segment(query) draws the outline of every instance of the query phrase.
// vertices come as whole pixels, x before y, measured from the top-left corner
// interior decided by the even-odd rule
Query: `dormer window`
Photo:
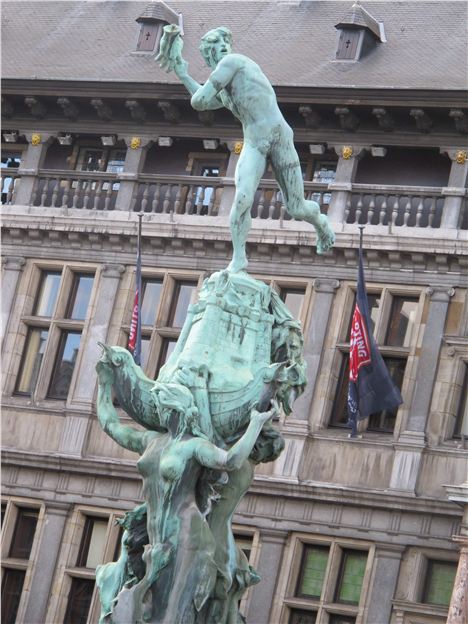
[[[352,6],[342,19],[335,27],[339,32],[338,43],[336,53],[336,60],[358,60],[366,55],[371,49],[375,47],[376,42],[386,42],[383,23],[378,21],[357,1]]]
[[[156,1],[148,4],[142,14],[135,20],[141,25],[136,48],[138,52],[153,52],[157,50],[162,34],[164,26],[168,24],[176,24],[180,25],[181,15],[177,13],[162,1]]]

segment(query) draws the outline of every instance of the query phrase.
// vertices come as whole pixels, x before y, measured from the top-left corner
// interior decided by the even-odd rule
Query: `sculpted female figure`
[[[99,421],[105,432],[122,446],[141,455],[137,465],[143,479],[143,490],[147,508],[147,526],[149,541],[143,556],[147,568],[144,577],[134,587],[124,589],[118,594],[110,621],[120,624],[147,622],[155,624],[189,624],[194,622],[214,588],[217,575],[215,556],[216,544],[205,517],[204,505],[199,502],[199,483],[204,469],[227,471],[238,470],[251,453],[262,427],[275,414],[275,408],[263,413],[252,410],[250,423],[245,433],[229,451],[222,450],[206,439],[197,424],[198,413],[191,392],[181,384],[155,384],[152,394],[160,425],[166,432],[142,431],[121,424],[112,402],[111,389],[114,382],[114,372],[105,352],[96,367],[99,380],[97,411]]]

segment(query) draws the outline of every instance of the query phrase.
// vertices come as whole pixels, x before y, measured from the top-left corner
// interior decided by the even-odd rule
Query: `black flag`
[[[364,274],[362,252],[362,228],[361,230],[359,256],[359,266],[356,301],[351,327],[350,338],[349,380],[348,395],[348,424],[352,430],[351,436],[355,437],[357,433],[357,421],[367,418],[371,414],[384,410],[391,410],[403,402],[399,389],[392,380],[384,361],[379,351],[371,330],[370,317]]]

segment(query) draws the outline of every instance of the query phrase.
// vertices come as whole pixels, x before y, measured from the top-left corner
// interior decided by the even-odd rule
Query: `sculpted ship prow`
[[[178,27],[166,27],[158,59],[168,70],[174,69],[192,94],[192,103],[198,110],[226,105],[243,123],[245,144],[236,175],[236,196],[231,217],[233,258],[228,268],[205,279],[197,302],[190,307],[177,344],[156,382],[147,378],[125,348],[103,345],[103,354],[96,367],[99,382],[97,416],[105,432],[122,446],[141,455],[137,466],[143,480],[144,503],[126,514],[121,523],[124,529],[119,560],[96,568],[96,581],[101,597],[101,624],[234,624],[245,621],[237,606],[247,588],[261,580],[233,539],[231,521],[236,508],[252,482],[256,463],[275,461],[285,446],[280,430],[271,423],[281,409],[288,415],[296,398],[304,391],[306,380],[301,327],[272,288],[246,274],[247,260],[245,245],[250,224],[250,203],[269,156],[287,205],[294,216],[310,221],[316,227],[318,252],[329,250],[335,237],[315,202],[305,201],[299,164],[292,140],[292,132],[279,111],[271,86],[256,64],[243,56],[230,54],[230,32],[223,28],[208,32],[200,46],[207,63],[215,69],[205,85],[199,85],[187,74]],[[268,99],[267,114],[260,125],[247,122],[253,100],[241,87],[236,77],[238,72],[261,85],[256,101]],[[113,391],[121,407],[144,429],[136,429],[121,423],[113,403]]]

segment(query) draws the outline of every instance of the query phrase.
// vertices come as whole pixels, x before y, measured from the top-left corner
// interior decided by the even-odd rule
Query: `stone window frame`
[[[1,504],[6,505],[2,529],[1,557],[2,563],[2,577],[3,575],[3,569],[11,569],[20,570],[25,572],[23,587],[16,617],[16,622],[21,622],[25,613],[29,596],[29,588],[36,564],[36,559],[41,539],[45,513],[45,508],[44,504],[36,499],[30,499],[23,497],[12,496],[8,497],[2,497]],[[8,556],[20,509],[38,509],[38,517],[29,559],[21,559],[11,558]]]
[[[34,404],[53,408],[69,401],[72,396],[80,370],[86,336],[97,300],[101,268],[97,263],[43,261],[33,260],[24,272],[21,287],[25,286],[26,292],[22,298],[23,306],[19,313],[19,323],[16,329],[17,334],[10,364],[8,378],[5,384],[5,396],[10,397],[19,404]],[[66,399],[47,397],[52,377],[63,331],[81,331],[80,347],[78,353]],[[43,358],[34,390],[29,396],[16,392],[16,384],[21,374],[23,357],[28,334],[30,328],[40,328],[48,330],[49,334],[45,346]],[[83,320],[64,318],[74,277],[76,275],[88,274],[95,276],[86,315]],[[43,272],[61,272],[60,284],[54,311],[50,317],[35,316],[33,312]]]
[[[422,602],[423,593],[427,575],[429,561],[438,561],[458,564],[458,553],[453,551],[447,551],[434,548],[412,548],[406,553],[414,558],[411,562],[403,560],[400,570],[395,596],[399,596],[404,584],[405,599],[395,598],[392,602],[393,606],[392,613],[400,614],[402,624],[412,624],[414,616],[429,616],[434,618],[431,622],[445,624],[448,613],[448,607]]]
[[[233,521],[232,528],[234,536],[238,536],[250,538],[252,539],[251,551],[249,559],[249,564],[256,570],[259,559],[261,545],[260,536],[260,531],[254,527],[237,524]],[[242,598],[240,605],[240,612],[244,614],[248,612],[252,593],[252,588],[248,588]]]
[[[54,585],[58,590],[49,604],[47,621],[63,622],[67,609],[70,589],[73,577],[95,581],[95,570],[76,566],[76,562],[80,549],[86,518],[93,517],[107,519],[107,528],[104,551],[101,563],[109,562],[113,560],[120,534],[120,528],[114,521],[123,517],[125,511],[108,508],[95,507],[88,505],[76,505],[67,521],[58,558],[58,562],[55,571]],[[100,604],[97,587],[94,587],[87,620],[90,624],[98,621],[100,612]]]
[[[178,283],[183,282],[194,282],[196,287],[190,303],[194,303],[205,277],[204,271],[193,271],[165,269],[155,269],[142,267],[142,280],[151,279],[162,280],[162,290],[153,326],[143,326],[142,331],[142,337],[150,336],[150,343],[148,353],[148,363],[143,370],[148,377],[154,378],[158,369],[164,343],[164,339],[178,339],[182,328],[176,328],[167,325],[173,303],[173,299]],[[136,280],[136,272],[133,267],[127,277],[127,294],[124,305],[118,340],[118,344],[127,348],[131,317],[133,308]]]
[[[441,443],[445,446],[455,447],[462,449],[466,449],[468,442],[461,437],[454,437],[454,431],[456,424],[459,407],[462,400],[463,384],[465,375],[468,375],[468,337],[444,336],[442,354],[453,360],[450,367],[451,371],[448,378],[451,380],[450,385],[450,391],[444,393],[445,398],[442,410],[445,416],[440,434]],[[437,385],[440,380],[440,365],[436,381],[433,399],[438,396]],[[431,412],[439,412],[439,410],[431,410]]]
[[[299,318],[297,319],[301,324],[304,335],[310,319],[314,289],[314,282],[315,278],[306,278],[282,277],[256,273],[251,276],[267,284],[281,296],[281,292],[288,289],[295,290],[304,290],[304,297]]]
[[[369,541],[318,535],[312,535],[308,533],[292,533],[283,558],[282,569],[288,570],[289,574],[281,575],[277,590],[278,600],[272,616],[272,621],[288,622],[290,617],[291,609],[303,609],[317,612],[317,621],[321,622],[327,614],[337,614],[346,615],[358,618],[366,604],[371,582],[375,555],[375,544]],[[341,564],[343,550],[362,550],[368,553],[366,567],[363,579],[359,605],[333,602]],[[320,599],[305,598],[296,596],[296,591],[300,576],[302,559],[304,548],[309,545],[326,546],[330,548],[326,570]]]
[[[366,436],[381,437],[390,441],[397,438],[402,428],[405,415],[409,408],[411,397],[412,382],[415,377],[415,368],[417,364],[417,349],[421,339],[420,333],[424,328],[423,320],[428,308],[428,300],[426,289],[422,286],[417,286],[397,284],[384,284],[367,280],[367,294],[381,294],[381,303],[376,321],[374,334],[382,356],[406,359],[406,366],[401,391],[403,399],[407,399],[398,410],[393,432],[367,431],[368,420],[364,420],[358,423],[358,432],[365,432]],[[331,372],[324,380],[325,371],[329,370],[325,361],[322,365],[322,383],[326,383],[326,391],[325,396],[330,398],[323,403],[320,421],[328,434],[338,435],[341,428],[343,436],[347,436],[350,430],[344,426],[330,426],[334,407],[335,396],[338,396],[341,366],[349,351],[349,337],[346,336],[353,311],[356,289],[356,282],[342,282],[342,286],[340,296],[342,300],[336,299],[334,307],[334,334],[329,336],[328,343],[332,352],[330,358],[330,366]],[[398,296],[419,297],[415,321],[415,329],[409,347],[387,346],[383,344],[389,323],[393,298]]]

